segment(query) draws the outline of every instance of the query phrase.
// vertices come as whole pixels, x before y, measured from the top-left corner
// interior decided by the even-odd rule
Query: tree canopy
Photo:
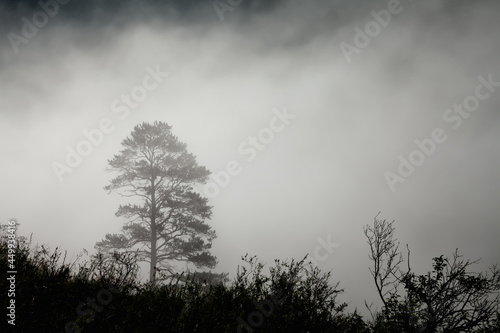
[[[404,261],[395,234],[394,221],[390,222],[374,218],[374,225],[367,225],[364,230],[370,249],[369,257],[373,264],[370,270],[379,296],[383,304],[382,311],[372,315],[374,332],[403,332],[428,333],[445,332],[449,333],[468,332],[499,332],[500,326],[500,271],[497,266],[490,267],[489,271],[478,273],[470,270],[471,266],[479,261],[465,260],[456,250],[450,260],[443,255],[433,258],[432,270],[425,274],[416,274],[412,269],[410,263],[410,252],[407,246],[408,251],[406,267],[402,268]],[[371,306],[367,306],[371,313]]]
[[[136,126],[129,137],[122,141],[123,150],[109,161],[110,170],[119,173],[104,190],[117,191],[120,195],[131,198],[134,202],[119,206],[115,216],[127,218],[121,234],[107,234],[104,239],[96,244],[96,248],[105,251],[135,251],[141,261],[150,262],[150,280],[153,284],[157,277],[156,271],[161,271],[163,278],[175,274],[175,262],[183,261],[194,264],[198,268],[204,267],[213,268],[217,262],[215,257],[210,254],[212,240],[216,238],[215,231],[205,222],[211,218],[211,208],[208,204],[208,200],[194,190],[194,185],[205,183],[210,173],[206,168],[197,164],[195,156],[187,151],[186,144],[181,142],[172,134],[170,126],[163,122],[156,122],[152,124],[144,123]]]

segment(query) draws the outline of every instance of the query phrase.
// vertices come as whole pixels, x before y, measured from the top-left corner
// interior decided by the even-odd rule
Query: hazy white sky
[[[377,301],[368,267],[368,249],[362,229],[381,210],[381,218],[396,219],[397,237],[412,248],[412,264],[422,273],[429,270],[432,256],[449,255],[457,248],[468,258],[482,258],[480,269],[499,261],[500,207],[500,85],[484,86],[484,80],[500,82],[499,2],[495,1],[404,1],[393,8],[385,1],[287,1],[265,6],[262,1],[245,1],[223,15],[223,22],[210,2],[179,9],[173,4],[156,16],[151,5],[135,3],[141,10],[134,16],[122,11],[92,11],[87,19],[77,20],[78,12],[63,8],[15,53],[7,34],[12,32],[22,36],[23,16],[31,20],[40,9],[28,9],[17,19],[3,25],[0,43],[0,125],[2,162],[0,166],[0,220],[17,217],[22,235],[33,234],[35,242],[66,249],[75,256],[84,248],[89,250],[108,233],[119,232],[124,221],[114,216],[117,206],[127,200],[102,189],[115,175],[105,172],[107,160],[120,151],[120,142],[141,122],[163,121],[173,126],[173,131],[202,164],[215,173],[225,169],[228,161],[236,160],[242,169],[210,202],[214,206],[211,224],[219,236],[213,243],[213,253],[220,261],[216,271],[234,273],[242,255],[249,252],[271,265],[274,259],[301,258],[319,247],[318,237],[340,244],[320,265],[324,270],[332,270],[333,282],[339,280],[352,307],[363,308],[363,300]],[[61,183],[52,167],[53,162],[65,163],[68,145],[73,150],[86,138],[82,132],[97,129],[103,119],[109,119],[112,128],[72,172],[63,174]],[[250,147],[249,136],[255,137],[268,126],[278,112],[291,114],[288,122],[250,162],[240,149]],[[408,160],[411,154],[418,163],[412,175],[390,187],[385,173],[397,174],[401,156]],[[447,139],[421,160],[415,140],[428,142],[437,127]],[[372,30],[368,43],[346,58],[341,46],[356,47],[357,30],[371,26],[380,30]],[[169,74],[151,91],[141,90],[145,77],[156,69]],[[146,91],[146,95],[126,116],[121,95]],[[397,12],[383,28],[370,12],[391,9]],[[476,111],[453,111],[454,104],[465,104]],[[148,86],[156,85],[153,78],[146,78]]]

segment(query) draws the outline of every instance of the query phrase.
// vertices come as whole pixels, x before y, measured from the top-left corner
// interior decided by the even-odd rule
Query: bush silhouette
[[[64,254],[58,249],[51,251],[42,246],[30,249],[30,243],[20,243],[16,249],[16,328],[21,331],[62,332],[241,332],[308,332],[343,331],[362,332],[366,325],[358,314],[349,315],[344,312],[346,305],[337,303],[336,296],[343,291],[329,284],[330,275],[306,263],[306,258],[300,261],[282,262],[276,259],[275,266],[269,269],[269,275],[263,274],[264,265],[247,255],[242,258],[248,267],[238,267],[236,278],[229,284],[226,275],[190,273],[159,286],[141,283],[136,280],[137,266],[133,255],[116,254],[112,256],[95,255],[83,263],[67,263]],[[7,271],[7,244],[3,241],[0,246],[2,273]],[[2,289],[7,290],[7,280],[3,278],[1,284]],[[7,308],[6,299],[1,304]]]

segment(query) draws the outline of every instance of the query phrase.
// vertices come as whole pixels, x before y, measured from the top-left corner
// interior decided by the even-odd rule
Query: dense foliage
[[[178,140],[167,123],[156,121],[152,124],[144,123],[135,126],[130,136],[123,140],[121,144],[123,149],[109,161],[110,171],[114,171],[118,174],[104,189],[108,191],[116,191],[122,196],[132,201],[119,206],[115,216],[126,218],[121,233],[107,234],[102,241],[97,242],[96,247],[103,252],[115,251],[122,252],[135,252],[137,260],[149,262],[149,281],[155,283],[161,273],[168,277],[176,273],[173,263],[178,262],[190,263],[197,268],[214,268],[217,263],[216,257],[210,253],[212,242],[216,237],[216,233],[207,222],[211,217],[212,212],[207,199],[194,190],[194,186],[206,182],[210,173],[206,168],[197,164],[195,156],[187,151],[187,145]]]
[[[245,264],[239,268],[235,279],[231,283],[214,273],[180,275],[159,286],[136,282],[137,267],[136,260],[132,255],[117,254],[113,257],[94,255],[86,262],[69,264],[65,262],[65,256],[56,248],[52,253],[43,247],[31,249],[26,243],[17,246],[15,256],[17,273],[16,280],[16,331],[23,332],[324,332],[332,331],[349,332],[365,332],[365,325],[359,314],[345,314],[346,304],[337,303],[336,296],[343,291],[329,284],[330,273],[324,273],[304,260],[287,262],[276,261],[275,266],[270,268],[268,275],[263,274],[263,266],[255,257],[243,256]],[[8,271],[6,258],[7,246],[3,241],[0,245],[2,275]],[[0,284],[2,290],[8,290],[7,279],[3,277]],[[7,308],[7,299],[2,298],[2,308]]]
[[[21,236],[14,250],[16,272],[15,299],[16,314],[15,327],[4,321],[1,331],[31,332],[293,332],[412,333],[496,333],[500,332],[500,273],[496,266],[483,273],[470,272],[470,266],[476,262],[463,259],[456,251],[451,259],[441,256],[433,259],[432,270],[426,274],[415,274],[408,263],[406,271],[399,266],[403,262],[392,224],[385,221],[375,220],[374,225],[365,228],[374,266],[370,270],[383,305],[379,311],[371,311],[371,318],[363,318],[356,312],[348,313],[346,304],[338,301],[337,296],[343,292],[338,283],[330,284],[330,273],[324,273],[305,258],[299,261],[283,262],[277,259],[268,274],[264,274],[264,265],[252,256],[245,255],[233,281],[229,281],[226,274],[217,274],[210,272],[188,272],[175,275],[157,285],[138,282],[137,256],[133,253],[94,254],[83,260],[84,253],[73,263],[66,262],[66,256],[58,249],[51,251],[43,246],[33,248]],[[4,296],[10,282],[5,275],[9,270],[8,244],[5,239],[0,239],[0,287]],[[1,297],[1,305],[5,310],[10,302],[6,297]]]

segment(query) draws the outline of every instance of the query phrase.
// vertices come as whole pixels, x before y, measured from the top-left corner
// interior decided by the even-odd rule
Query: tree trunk
[[[157,250],[157,246],[156,241],[157,243],[156,226],[156,208],[155,195],[154,180],[154,176],[151,180],[151,247],[150,270],[150,283],[154,286],[156,282],[156,278]]]
[[[151,233],[151,248],[150,269],[150,281],[154,287],[156,278],[155,279],[157,255],[156,246],[156,231],[152,224]]]

